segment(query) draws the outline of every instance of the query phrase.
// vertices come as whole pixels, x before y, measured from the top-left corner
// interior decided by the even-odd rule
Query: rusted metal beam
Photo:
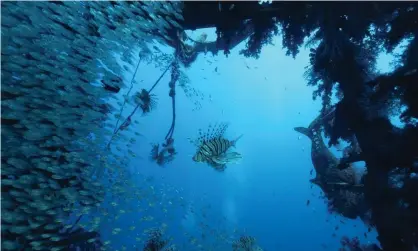
[[[195,47],[195,51],[198,53],[205,53],[210,52],[214,55],[215,55],[221,50],[225,50],[225,48],[229,48],[230,50],[237,46],[240,43],[249,37],[253,32],[253,28],[252,24],[248,23],[249,24],[243,24],[243,26],[240,30],[236,35],[231,37],[228,46],[226,41],[222,38],[219,38],[218,41],[203,43],[196,43]]]
[[[183,16],[184,20],[183,27],[187,30],[193,30],[197,29],[215,27],[223,22],[233,19],[237,21],[244,21],[248,19],[251,19],[258,15],[270,15],[274,16],[274,12],[277,12],[280,3],[265,5],[261,5],[256,1],[184,1]]]

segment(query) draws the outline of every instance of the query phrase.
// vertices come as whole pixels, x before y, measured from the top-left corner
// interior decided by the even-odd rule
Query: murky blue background
[[[203,250],[210,250],[209,243],[216,241],[212,236],[217,230],[224,233],[225,244],[221,249],[230,250],[230,241],[244,233],[256,237],[260,246],[267,250],[299,251],[304,250],[339,250],[341,236],[359,236],[361,243],[375,242],[375,232],[368,233],[367,238],[363,235],[368,230],[360,220],[349,220],[327,212],[325,200],[320,197],[320,189],[309,183],[312,166],[310,155],[310,142],[308,138],[295,132],[293,127],[306,126],[318,115],[321,108],[321,100],[312,101],[313,87],[307,87],[303,75],[308,62],[309,49],[302,48],[296,59],[286,56],[281,44],[281,37],[276,37],[274,45],[264,46],[259,60],[244,58],[239,52],[245,44],[235,47],[227,59],[221,51],[217,56],[201,54],[193,65],[185,71],[190,79],[190,85],[204,94],[204,98],[196,97],[203,107],[196,111],[193,102],[187,98],[181,89],[177,86],[177,121],[174,136],[178,154],[174,162],[162,168],[147,160],[152,143],[161,143],[171,124],[171,101],[168,94],[169,73],[164,77],[153,93],[158,96],[158,106],[153,112],[143,118],[139,113],[134,117],[140,122],[132,128],[144,135],[136,143],[137,157],[130,164],[130,171],[134,178],[139,173],[156,177],[151,183],[175,187],[166,197],[180,198],[184,205],[170,209],[171,217],[165,218],[158,212],[153,213],[155,220],[168,224],[167,235],[173,237],[173,242],[182,250],[198,250],[188,245],[191,237],[184,237],[184,231],[205,238],[207,243],[201,243]],[[244,134],[237,144],[237,150],[244,156],[239,164],[229,165],[225,173],[219,173],[202,163],[194,163],[190,157],[196,152],[188,138],[197,138],[199,128],[205,131],[214,122],[230,122],[226,135],[231,138]],[[137,76],[134,91],[143,88],[149,89],[162,72],[151,65],[141,64]],[[381,71],[389,71],[390,56],[381,55],[378,66]],[[206,31],[209,41],[215,39],[215,30],[207,29],[188,33],[193,38]],[[126,226],[131,224],[140,215],[130,215],[124,219]],[[116,242],[127,244],[124,235],[110,237]],[[124,77],[128,83],[133,74],[129,73]],[[145,223],[136,227],[140,229],[150,227]],[[340,158],[341,152],[333,148],[333,152]],[[124,114],[128,115],[133,107],[127,107]],[[159,48],[166,52],[172,52],[171,48]],[[356,163],[360,169],[364,164]],[[126,94],[127,88],[120,92]],[[139,177],[137,182],[144,182]],[[306,205],[309,198],[310,206]]]

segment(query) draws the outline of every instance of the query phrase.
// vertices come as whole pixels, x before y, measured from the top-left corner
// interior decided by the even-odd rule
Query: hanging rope
[[[175,89],[176,83],[179,77],[179,66],[177,61],[174,61],[172,65],[173,65],[172,69],[171,80],[169,84],[170,89],[169,96],[171,97],[172,101],[172,122],[169,130],[165,138],[167,140],[172,138],[174,131],[175,126],[176,116],[175,94]]]
[[[119,122],[123,112],[125,106],[127,101],[127,97],[128,97],[130,93],[133,88],[133,84],[141,61],[141,58],[139,57],[137,65],[131,80],[130,85],[131,85],[130,88],[127,93],[124,99],[124,102],[121,108],[117,121],[115,126],[114,133],[117,131],[118,125]]]
[[[176,115],[175,100],[175,95],[173,95],[172,98],[172,121],[171,126],[165,138],[167,141],[167,139],[171,139],[174,133],[175,123],[176,119]]]
[[[139,102],[138,103],[134,109],[131,113],[124,121],[119,127],[116,127],[112,136],[107,145],[107,148],[110,148],[110,145],[112,140],[117,133],[121,130],[123,130],[128,127],[131,123],[131,118],[142,104],[143,103]],[[166,73],[170,68],[172,65],[173,64],[169,64],[169,65],[166,69],[160,76],[154,84],[149,90],[150,91],[146,91],[148,95],[158,84]],[[134,75],[135,76],[139,66],[139,62]],[[133,81],[134,77],[131,82],[131,85],[133,85]],[[131,92],[132,86],[128,92],[129,93]],[[118,120],[116,125],[118,125],[119,119]],[[122,108],[121,112],[122,114],[123,109]],[[120,115],[119,118],[121,117],[121,113]],[[126,98],[125,101],[126,103]]]
[[[148,93],[151,93],[153,89],[154,89],[165,74],[170,68],[172,65],[173,64],[169,64],[168,66],[156,82],[148,91]]]

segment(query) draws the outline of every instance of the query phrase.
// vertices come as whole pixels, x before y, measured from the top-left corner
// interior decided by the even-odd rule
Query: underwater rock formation
[[[170,241],[165,239],[164,240],[162,231],[158,229],[154,229],[149,235],[149,237],[144,247],[143,251],[175,251],[177,250],[174,245],[168,246],[169,242]]]
[[[232,247],[233,251],[263,251],[263,249],[257,245],[256,240],[254,237],[250,236],[242,236],[237,240],[236,240],[232,243]]]
[[[364,217],[368,210],[364,198],[363,186],[361,177],[356,177],[358,174],[353,167],[349,167],[342,170],[339,168],[340,164],[339,159],[334,156],[324,142],[321,129],[326,121],[324,119],[324,115],[320,114],[307,128],[301,127],[296,127],[295,130],[309,137],[312,142],[311,151],[311,155],[316,177],[310,180],[313,183],[319,186],[328,200],[328,210],[337,212],[346,217],[354,219],[359,216]],[[326,114],[332,114],[332,110]]]

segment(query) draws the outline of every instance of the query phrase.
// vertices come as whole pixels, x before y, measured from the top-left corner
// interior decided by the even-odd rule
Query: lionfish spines
[[[136,93],[134,96],[134,100],[136,104],[140,107],[144,114],[151,112],[156,106],[157,104],[157,97],[153,94],[144,89],[140,90],[142,91]]]
[[[242,156],[238,153],[232,154],[227,153],[231,147],[235,145],[236,140],[229,140],[224,137],[225,132],[228,126],[228,123],[221,123],[219,124],[209,125],[208,129],[205,133],[199,128],[199,137],[194,141],[188,140],[196,146],[196,152],[192,158],[193,162],[204,162],[213,168],[218,171],[225,171],[227,163],[231,163],[237,159],[238,159]]]

